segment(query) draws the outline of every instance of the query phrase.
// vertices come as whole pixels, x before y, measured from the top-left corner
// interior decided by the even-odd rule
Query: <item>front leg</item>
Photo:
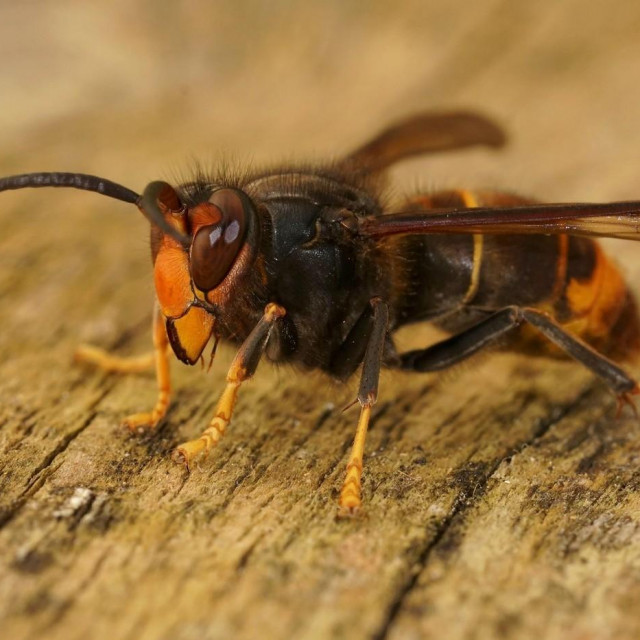
[[[155,407],[151,411],[134,414],[129,416],[123,420],[123,425],[133,431],[152,430],[165,415],[169,404],[171,387],[168,354],[168,340],[165,327],[164,319],[157,301],[154,306],[152,330],[154,351],[150,353],[135,357],[121,357],[115,356],[102,349],[89,345],[80,345],[76,351],[75,356],[76,361],[88,363],[109,372],[130,373],[143,371],[155,367],[158,390],[158,395]]]
[[[132,431],[153,430],[166,413],[169,405],[171,391],[168,352],[169,344],[163,315],[157,302],[154,307],[153,332],[153,340],[155,360],[155,365],[158,393],[156,404],[150,412],[144,412],[131,415],[125,418],[122,424]]]
[[[270,333],[276,321],[285,315],[285,309],[271,302],[266,306],[263,316],[240,347],[231,365],[226,378],[227,384],[218,403],[214,416],[209,425],[198,439],[193,440],[180,444],[174,452],[173,456],[174,461],[185,464],[188,470],[193,462],[201,457],[206,458],[212,448],[216,446],[218,442],[223,435],[230,421],[240,385],[253,376],[267,344]]]

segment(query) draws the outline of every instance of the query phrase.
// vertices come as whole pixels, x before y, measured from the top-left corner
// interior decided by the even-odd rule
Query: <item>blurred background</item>
[[[6,170],[55,169],[93,171],[140,189],[144,181],[186,166],[192,157],[215,163],[222,155],[256,163],[286,159],[322,159],[344,152],[392,120],[418,110],[458,107],[478,108],[507,126],[513,140],[506,153],[469,152],[416,162],[408,173],[428,184],[500,185],[549,199],[629,198],[639,196],[637,158],[640,139],[640,38],[640,5],[633,0],[614,2],[483,0],[473,2],[424,0],[297,2],[248,0],[241,2],[130,0],[105,4],[62,0],[55,2],[0,3],[0,166]]]

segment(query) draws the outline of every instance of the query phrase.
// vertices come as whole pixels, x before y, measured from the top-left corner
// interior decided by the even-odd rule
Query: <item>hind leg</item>
[[[567,354],[585,366],[602,379],[616,394],[621,402],[629,402],[629,395],[637,395],[640,391],[635,380],[616,364],[578,338],[570,334],[548,315],[535,309],[512,306],[503,309],[464,331],[423,350],[416,350],[399,354],[399,368],[423,372],[442,370],[466,359],[526,322],[533,327]]]

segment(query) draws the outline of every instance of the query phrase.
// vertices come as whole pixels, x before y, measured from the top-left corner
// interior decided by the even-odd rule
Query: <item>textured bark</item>
[[[75,344],[90,341],[126,354],[148,349],[153,293],[144,221],[133,208],[92,195],[44,190],[0,195],[0,634],[7,638],[351,638],[640,638],[640,440],[637,420],[627,414],[615,421],[615,398],[575,363],[496,352],[448,376],[384,374],[367,445],[364,486],[365,516],[354,520],[335,520],[336,503],[358,411],[341,412],[358,387],[335,387],[318,375],[260,365],[255,380],[243,387],[231,428],[209,461],[189,475],[169,459],[174,445],[199,433],[212,412],[233,352],[223,346],[210,374],[172,362],[176,393],[168,416],[155,434],[133,438],[117,426],[124,415],[151,407],[156,396],[153,376],[110,376],[72,363]],[[76,3],[56,2],[56,14],[28,5],[2,10],[0,48],[42,104],[36,115],[8,67],[0,70],[4,85],[0,173],[47,169],[95,172],[137,189],[194,151],[206,160],[225,147],[241,159],[322,158],[349,150],[389,121],[425,107],[476,106],[507,124],[515,142],[501,154],[481,150],[414,162],[394,172],[399,184],[476,187],[503,187],[550,200],[603,200],[639,198],[640,96],[639,8],[636,1],[618,4],[566,2],[535,9],[536,3],[489,0],[444,10],[438,2],[370,3],[366,14],[353,14],[348,3],[298,7],[282,16],[257,4],[248,12],[203,3],[199,13],[167,8],[151,17],[144,2],[133,3],[126,15],[78,13]],[[634,288],[640,268],[634,243],[611,243]],[[402,336],[406,345],[419,346],[435,339],[428,328],[414,327]],[[62,73],[57,93],[44,63],[69,68],[76,86]],[[94,43],[70,64],[63,43],[79,47],[85,37]],[[135,43],[138,54],[125,61],[118,53]]]

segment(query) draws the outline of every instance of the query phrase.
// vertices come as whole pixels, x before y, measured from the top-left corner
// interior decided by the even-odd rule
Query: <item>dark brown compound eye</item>
[[[239,192],[231,189],[221,189],[214,192],[208,202],[220,210],[221,218],[219,222],[201,227],[196,233],[193,239],[190,252],[191,273],[194,284],[200,291],[207,292],[217,287],[229,272],[243,244],[246,228],[246,221],[245,204]]]

